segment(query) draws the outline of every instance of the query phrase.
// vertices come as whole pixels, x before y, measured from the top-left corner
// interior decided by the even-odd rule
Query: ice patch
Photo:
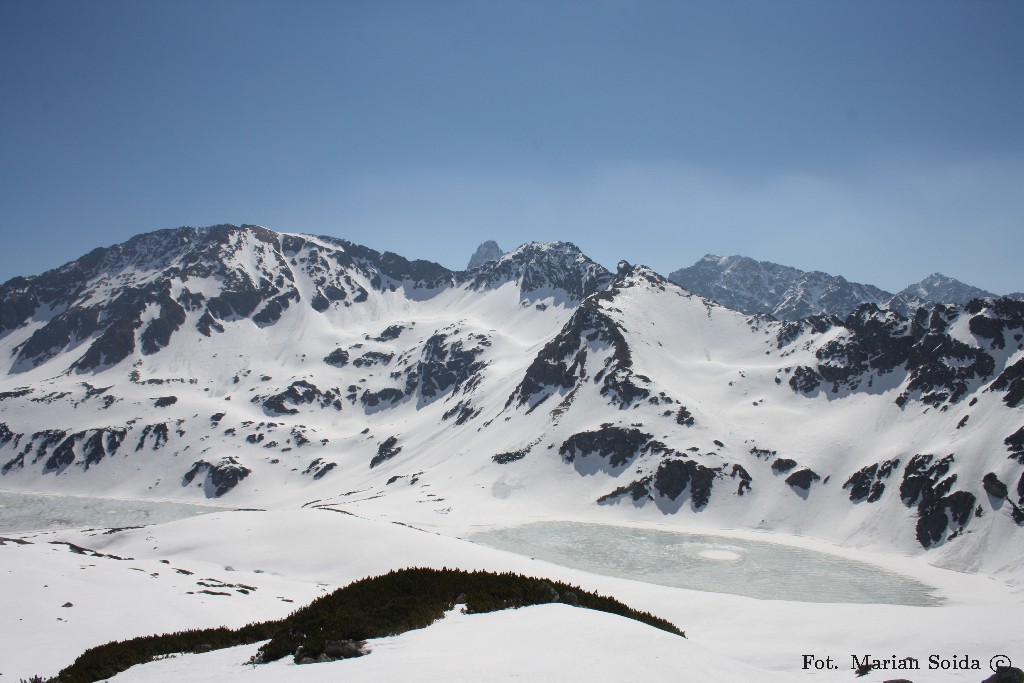
[[[111,499],[80,496],[21,493],[0,491],[0,532],[11,533],[67,528],[140,526],[168,522],[195,516],[224,510],[220,507],[171,502]]]
[[[672,531],[631,528],[597,524],[553,521],[476,533],[469,539],[484,545],[599,574],[648,582],[665,586],[767,599],[820,603],[888,604],[915,606],[933,606],[941,603],[932,588],[916,580],[869,564],[806,549],[766,542]]]

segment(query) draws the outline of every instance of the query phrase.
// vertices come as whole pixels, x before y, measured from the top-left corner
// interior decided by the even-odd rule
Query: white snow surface
[[[940,606],[920,607],[880,604],[818,603],[761,599],[671,587],[590,573],[484,547],[455,537],[460,527],[475,528],[473,518],[425,530],[324,509],[285,511],[229,511],[114,533],[64,530],[22,535],[29,544],[6,542],[0,548],[5,589],[0,600],[5,646],[0,663],[5,679],[54,674],[88,646],[137,635],[281,617],[315,597],[354,580],[402,567],[424,566],[515,571],[577,584],[670,620],[686,632],[686,640],[619,617],[554,604],[486,615],[453,614],[428,628],[369,643],[372,652],[366,658],[297,667],[286,661],[254,668],[242,665],[257,651],[255,645],[199,655],[182,655],[131,669],[114,681],[213,680],[215,676],[241,680],[318,681],[337,676],[348,680],[556,680],[579,681],[654,680],[713,681],[812,679],[802,668],[804,653],[832,657],[842,669],[812,674],[815,681],[849,681],[851,655],[913,656],[926,664],[929,655],[967,655],[986,663],[995,654],[1024,657],[1011,622],[1024,601],[1020,589],[987,577],[937,569],[912,558],[856,551],[777,534],[752,534],[763,541],[795,544],[805,550],[849,557],[910,576],[933,587],[942,600]],[[928,673],[927,681],[975,680],[942,670]],[[104,556],[79,555],[54,540],[89,548]],[[634,529],[658,528],[647,521],[634,521]],[[229,595],[202,594],[203,586]]]

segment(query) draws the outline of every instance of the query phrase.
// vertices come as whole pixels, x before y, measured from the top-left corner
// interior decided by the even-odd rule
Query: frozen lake
[[[172,521],[197,515],[220,511],[225,508],[193,504],[137,500],[122,500],[70,495],[22,493],[0,491],[0,533],[38,531],[50,529],[94,527],[107,528],[146,525]]]
[[[555,521],[534,523],[518,527],[476,533],[468,539],[480,544],[599,574],[638,580],[661,585],[759,598],[824,603],[864,603],[927,606],[940,604],[941,600],[932,595],[932,588],[918,581],[872,565],[810,550],[772,543],[681,532]]]

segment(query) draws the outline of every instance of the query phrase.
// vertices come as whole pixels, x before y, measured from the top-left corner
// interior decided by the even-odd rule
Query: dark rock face
[[[654,488],[662,495],[674,500],[678,498],[689,485],[691,499],[695,508],[700,509],[706,506],[709,502],[714,479],[719,475],[719,470],[705,467],[695,461],[687,459],[667,459],[660,464],[654,476]]]
[[[689,427],[694,425],[694,419],[691,413],[685,406],[681,406],[677,412],[675,417],[676,423],[682,426],[687,426]]]
[[[528,449],[521,449],[519,450],[492,455],[492,461],[498,464],[508,464],[523,459],[528,454]]]
[[[368,351],[351,363],[357,368],[365,368],[380,365],[388,365],[392,360],[395,354],[377,351]]]
[[[474,409],[468,400],[458,401],[457,404],[445,412],[442,416],[442,420],[448,420],[455,416],[455,425],[461,425],[478,416],[481,412],[481,408]]]
[[[506,402],[506,407],[514,403],[518,406],[529,405],[531,410],[558,391],[572,389],[587,373],[587,364],[592,344],[600,344],[612,350],[600,369],[594,369],[593,380],[600,385],[600,393],[614,405],[624,409],[650,396],[650,391],[641,384],[650,384],[650,379],[634,373],[631,351],[619,325],[601,310],[600,298],[596,296],[584,301],[556,337],[546,344],[532,362],[523,379]]]
[[[984,490],[992,497],[998,499],[1005,499],[1008,495],[1008,489],[1005,483],[999,480],[995,473],[990,472],[985,475],[982,481]]]
[[[572,302],[579,302],[589,295],[605,288],[612,278],[611,273],[585,256],[576,246],[570,243],[559,242],[550,244],[536,243],[526,244],[492,262],[466,273],[470,287],[477,290],[493,288],[508,282],[519,282],[521,295],[526,303],[551,295],[558,297],[558,293]]]
[[[1024,464],[1024,427],[1022,427],[1004,440],[1004,443],[1007,447],[1007,449],[1010,454],[1009,458],[1016,459],[1020,464]]]
[[[805,491],[809,490],[812,483],[820,480],[820,476],[808,468],[803,468],[791,474],[785,481],[786,484],[792,487],[801,489]]]
[[[405,329],[404,325],[391,325],[381,332],[381,334],[375,337],[371,338],[373,341],[382,342],[392,341],[398,338]]]
[[[983,347],[996,347],[1004,332],[1019,332],[1024,324],[1024,304],[1010,299],[972,301],[967,307],[938,305],[930,309],[919,309],[911,320],[869,304],[859,307],[843,321],[832,320],[827,327],[841,327],[844,333],[816,349],[817,365],[796,367],[789,381],[790,388],[799,393],[854,391],[870,391],[876,379],[895,373],[897,379],[910,378],[896,401],[902,408],[914,399],[935,407],[960,401],[968,392],[976,389],[997,371],[996,359]],[[998,391],[1007,391],[1006,402],[1013,407],[1024,397],[1024,363],[1016,363],[1004,369],[989,388]],[[782,325],[777,335],[778,349],[792,344],[809,329],[816,333],[825,325],[804,322]],[[980,343],[977,347],[954,337],[950,330],[959,317],[972,315],[970,325]]]
[[[796,461],[786,458],[778,458],[772,463],[771,467],[772,471],[777,474],[786,472],[796,467],[797,465]]]
[[[165,396],[154,399],[154,407],[161,408],[170,406],[175,404],[178,400],[176,396],[170,395],[172,396]]]
[[[316,385],[304,380],[296,380],[284,391],[267,397],[257,396],[252,399],[252,403],[261,403],[267,412],[274,415],[295,414],[299,412],[297,408],[291,407],[306,404],[315,404],[322,408],[332,407],[336,410],[342,410],[342,403],[339,389],[333,389],[322,391]]]
[[[902,501],[909,507],[918,505],[917,538],[923,547],[928,548],[959,535],[971,519],[976,499],[973,494],[965,491],[950,492],[957,479],[957,475],[946,476],[954,460],[954,455],[949,455],[933,463],[933,455],[914,455],[905,469],[900,491]],[[952,533],[946,535],[952,527]]]
[[[8,426],[6,423],[0,423],[0,446],[5,446],[13,441],[16,448],[20,440],[23,435],[14,433]]]
[[[337,466],[337,464],[333,462],[326,462],[321,458],[316,458],[303,470],[302,474],[311,474],[314,480],[318,480],[322,478]]]
[[[1001,349],[1005,348],[1005,338],[1003,333],[1005,329],[1005,324],[1003,320],[982,315],[976,315],[969,320],[969,330],[976,337],[983,339],[990,340],[990,348],[995,349]]]
[[[394,388],[387,387],[376,391],[367,391],[362,394],[360,400],[364,407],[369,408],[376,408],[385,405],[393,405],[405,398],[405,394],[401,390]]]
[[[3,466],[0,474],[6,474],[12,470],[24,468],[26,455],[33,454],[31,464],[35,464],[47,456],[51,449],[65,442],[67,431],[50,429],[34,433],[28,438],[26,443],[20,452]],[[66,449],[71,452],[65,452],[62,459],[67,461],[63,466],[64,467],[74,461],[73,442]],[[16,447],[24,435],[20,434],[15,434],[8,429]],[[44,473],[57,468],[46,470],[44,465]]]
[[[566,464],[574,462],[575,458],[596,455],[607,460],[610,467],[615,468],[625,466],[637,456],[641,446],[651,438],[651,434],[646,434],[635,428],[625,428],[609,426],[603,426],[598,430],[574,434],[565,441],[558,450]]]
[[[115,454],[128,432],[123,428],[98,428],[78,432],[64,437],[44,464],[43,472],[59,474],[76,461],[86,470],[91,466],[99,463],[105,456]],[[44,438],[44,444],[51,442]],[[77,460],[79,454],[82,460]]]
[[[406,392],[412,394],[417,388],[422,397],[429,400],[453,392],[462,391],[471,391],[479,382],[479,374],[487,364],[476,359],[484,352],[482,346],[468,347],[460,340],[451,340],[448,335],[436,333],[429,338],[422,348],[420,358],[415,367],[406,377]],[[479,343],[489,343],[484,335],[477,335],[474,340]]]
[[[379,445],[377,455],[372,458],[370,464],[371,469],[401,453],[402,447],[397,445],[398,439],[396,436],[391,436]]]
[[[326,364],[340,368],[348,364],[349,360],[349,353],[342,349],[336,349],[331,352],[323,359]]]
[[[870,504],[879,500],[885,488],[885,484],[883,480],[888,479],[899,465],[899,459],[892,459],[865,467],[852,475],[843,486],[843,490],[850,489],[849,499],[854,502],[866,499]]]
[[[169,426],[165,423],[157,423],[143,426],[136,446],[135,451],[139,451],[143,449],[148,439],[152,438],[151,450],[157,450],[163,447],[169,441]]]
[[[693,509],[698,511],[706,507],[710,499],[714,480],[721,477],[721,470],[717,468],[708,468],[693,460],[682,458],[667,458],[661,462],[653,475],[649,475],[625,485],[598,499],[599,504],[616,503],[627,495],[634,503],[656,500],[655,494],[670,501],[676,501],[688,490]]]
[[[817,315],[808,317],[797,321],[784,321],[779,324],[776,336],[776,347],[781,349],[797,340],[800,336],[806,332],[819,335],[823,334],[837,325],[842,325],[841,320],[834,316]]]
[[[931,491],[933,495],[943,495],[951,489],[956,480],[955,476],[944,479],[936,490],[936,483],[947,474],[954,460],[952,454],[932,463],[934,456],[929,454],[913,456],[904,471],[904,476],[900,488],[901,499],[908,507],[916,503],[922,498],[925,491]]]
[[[27,290],[28,280],[23,277],[17,277],[3,284],[4,297],[0,298],[0,335],[16,328],[31,316],[38,307],[40,303],[33,292]]]
[[[250,469],[241,465],[232,457],[225,457],[215,464],[202,460],[195,462],[182,478],[182,487],[188,486],[199,477],[204,477],[200,483],[204,488],[207,498],[218,498],[229,492],[251,473]]]
[[[1006,392],[1004,401],[1008,407],[1014,408],[1019,406],[1024,398],[1024,359],[1020,359],[1013,364],[1006,367],[989,387],[989,390]]]
[[[152,320],[143,332],[140,339],[143,354],[150,355],[155,353],[169,344],[171,335],[179,329],[186,321],[186,312],[184,307],[176,301],[170,298],[169,291],[165,290],[158,297],[159,313],[158,317]]]
[[[480,244],[470,259],[466,269],[471,270],[478,268],[489,262],[496,261],[504,254],[496,242],[491,239]]]
[[[967,392],[971,382],[989,378],[995,370],[995,360],[980,348],[970,346],[948,335],[949,323],[955,319],[957,311],[952,307],[936,306],[929,317],[925,313],[926,309],[919,309],[912,328],[916,336],[921,332],[918,342],[911,347],[907,363],[910,373],[911,381],[907,388],[897,399],[897,404],[903,406],[916,392],[922,402],[937,406],[947,401],[957,403]],[[928,327],[924,332],[926,319]]]
[[[634,481],[627,485],[617,488],[612,492],[597,499],[597,504],[607,504],[619,502],[627,494],[634,503],[638,503],[642,500],[653,500],[650,489],[651,476],[642,479]]]
[[[808,394],[812,393],[818,390],[824,379],[815,369],[805,366],[800,366],[795,369],[789,381],[790,387],[796,392]]]
[[[858,309],[847,318],[844,326],[852,332],[848,337],[832,341],[818,349],[816,356],[819,360],[817,371],[825,383],[831,383],[833,393],[842,385],[852,389],[858,385],[862,376],[873,371],[878,374],[887,374],[907,360],[913,339],[908,335],[908,321],[888,312],[883,312],[875,307],[866,306]]]
[[[963,491],[956,491],[938,500],[925,509],[917,524],[917,538],[925,548],[942,541],[943,537],[952,526],[953,532],[946,540],[953,538],[960,533],[971,518],[976,500],[975,496],[971,493]]]
[[[746,493],[752,490],[751,484],[752,478],[748,472],[739,464],[733,464],[730,476],[734,479],[739,479],[739,483],[736,491],[737,495],[742,496]]]

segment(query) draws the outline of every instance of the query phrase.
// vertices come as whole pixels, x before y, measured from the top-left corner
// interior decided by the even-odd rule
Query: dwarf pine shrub
[[[266,641],[249,662],[256,663],[274,661],[301,652],[303,658],[316,659],[344,641],[357,642],[399,634],[430,625],[460,602],[466,613],[481,613],[558,602],[623,616],[684,637],[684,633],[668,621],[628,607],[617,600],[559,582],[516,574],[448,569],[411,568],[392,571],[384,575],[362,579],[315,600],[281,620],[249,624],[238,629],[218,628],[189,630],[111,642],[86,651],[52,681],[56,683],[91,683],[111,677],[133,666],[175,653],[195,653]]]

